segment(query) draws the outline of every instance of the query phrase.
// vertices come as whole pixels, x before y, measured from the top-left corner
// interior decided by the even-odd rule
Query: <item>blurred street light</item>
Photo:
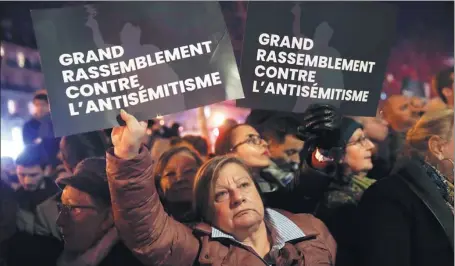
[[[7,106],[9,114],[13,114],[16,113],[16,104],[14,100],[8,100]]]
[[[222,125],[226,118],[224,114],[220,113],[215,113],[213,116],[213,125],[214,127],[218,127]]]

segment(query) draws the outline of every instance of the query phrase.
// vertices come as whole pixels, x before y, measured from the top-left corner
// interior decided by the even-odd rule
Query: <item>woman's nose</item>
[[[366,146],[367,150],[371,150],[375,147],[374,146],[373,142],[369,139],[367,137],[366,142]]]
[[[193,173],[181,173],[176,176],[176,181],[193,181],[194,179],[195,174]]]
[[[231,191],[231,202],[234,207],[238,206],[239,205],[243,202],[245,201],[245,199],[242,193],[237,189],[235,189]]]

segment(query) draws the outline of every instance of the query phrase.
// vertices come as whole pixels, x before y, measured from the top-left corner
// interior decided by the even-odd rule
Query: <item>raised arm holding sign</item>
[[[48,90],[56,136],[73,134],[118,126],[117,113],[122,108],[141,120],[148,120],[157,116],[179,112],[228,99],[233,100],[243,97],[243,92],[229,36],[226,32],[226,26],[218,3],[214,2],[195,3],[169,2],[114,2],[108,4],[96,4],[60,9],[43,9],[31,11],[43,66],[46,85]],[[49,24],[54,28],[49,32]]]

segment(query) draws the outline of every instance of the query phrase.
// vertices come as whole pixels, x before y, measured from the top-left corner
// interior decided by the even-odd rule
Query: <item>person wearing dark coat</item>
[[[55,138],[50,112],[50,108],[48,100],[47,94],[39,92],[35,95],[33,99],[33,103],[35,110],[33,117],[28,121],[24,125],[22,130],[23,140],[24,144],[28,145],[33,144],[38,144],[44,147],[51,163],[54,167],[58,164],[57,155],[59,147],[60,138]]]
[[[409,154],[399,162],[391,175],[371,186],[364,194],[358,207],[356,231],[352,231],[355,244],[352,253],[357,266],[445,266],[454,265],[454,230],[453,197],[454,121],[453,110],[448,109],[432,113],[426,113],[407,134],[406,141],[406,150]]]
[[[109,188],[107,181],[106,170],[106,159],[103,157],[93,157],[84,160],[77,165],[72,176],[58,180],[58,184],[63,188],[61,195],[58,195],[60,212],[56,222],[60,228],[64,239],[64,249],[57,262],[56,266],[122,266],[126,265],[131,266],[142,265],[125,246],[119,236],[113,220]]]

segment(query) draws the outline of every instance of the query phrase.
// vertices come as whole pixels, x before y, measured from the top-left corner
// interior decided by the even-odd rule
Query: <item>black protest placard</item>
[[[386,68],[386,64],[395,36],[396,9],[389,4],[370,2],[249,2],[241,63],[241,75],[245,98],[237,101],[237,106],[257,109],[302,112],[312,103],[326,103],[336,106],[346,115],[375,116]]]
[[[56,136],[68,135],[118,126],[119,109],[124,109],[141,120],[151,119],[157,116],[178,112],[222,101],[243,98],[244,95],[230,39],[219,4],[215,2],[114,2],[106,4],[97,4],[58,9],[32,10],[32,17],[49,97],[53,122]]]

